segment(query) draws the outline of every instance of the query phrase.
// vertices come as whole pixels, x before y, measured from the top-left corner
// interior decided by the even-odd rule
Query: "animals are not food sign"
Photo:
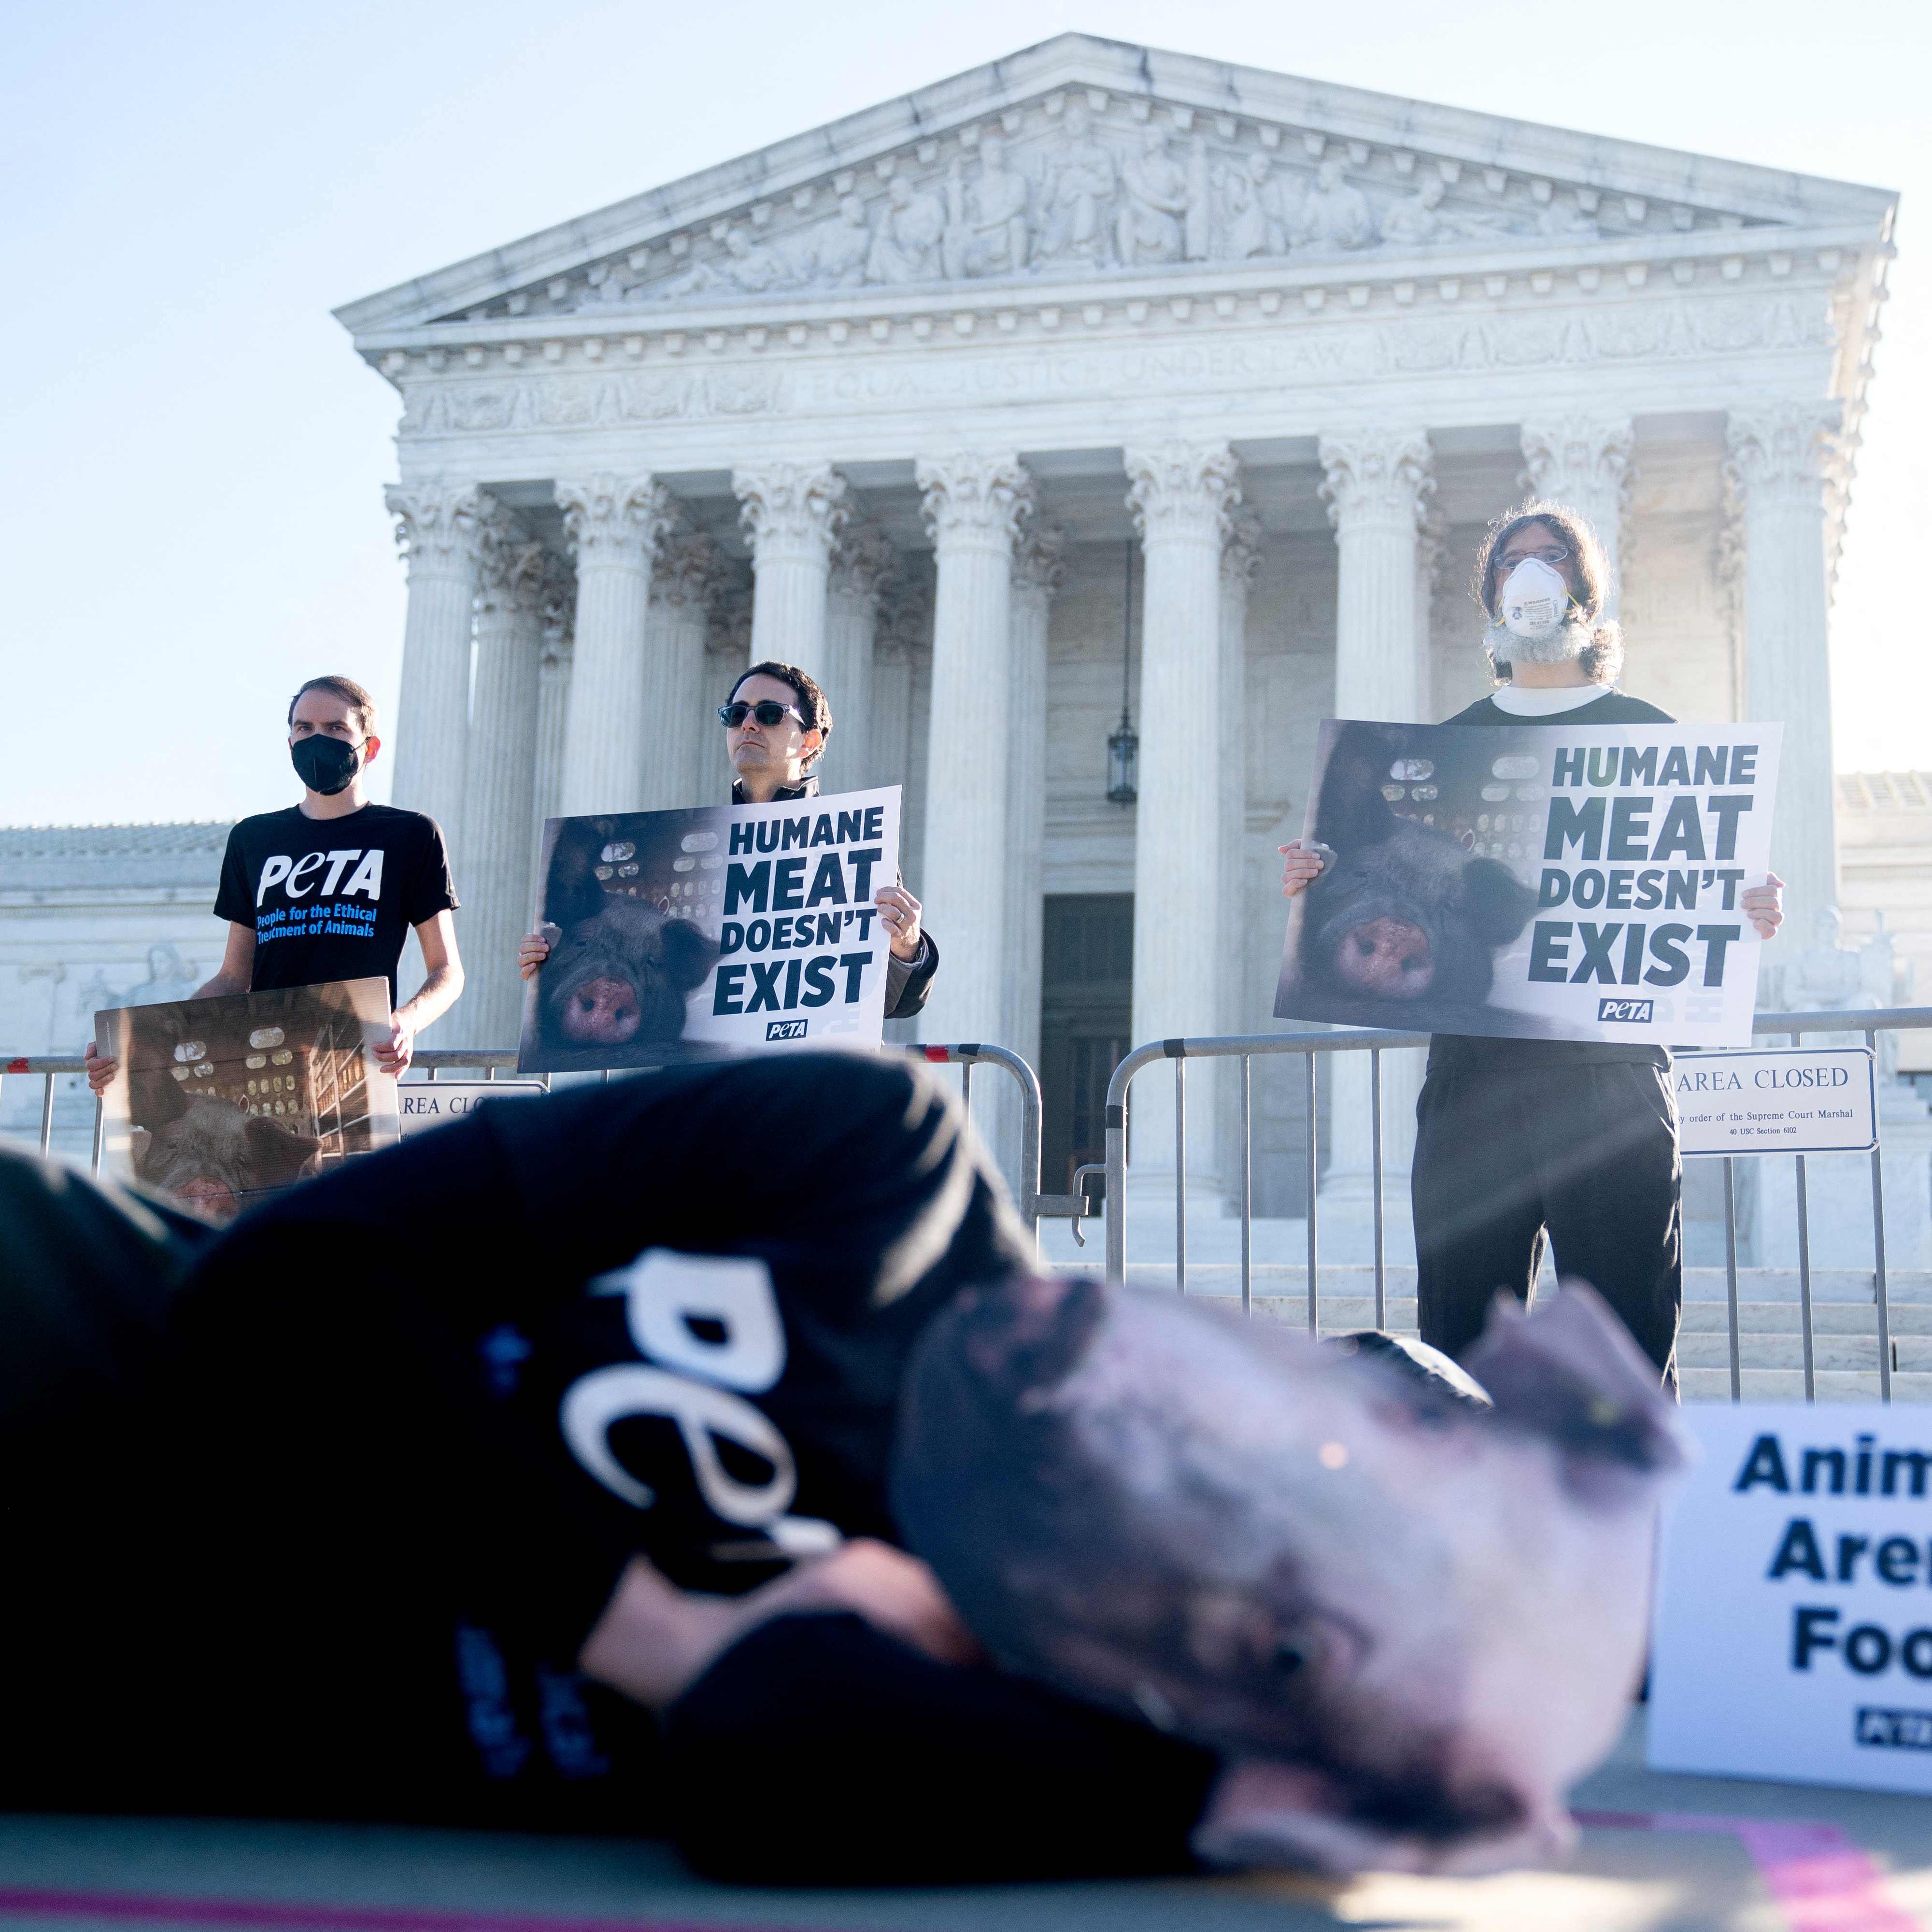
[[[549,958],[526,988],[518,1068],[547,1071],[655,1066],[748,1049],[878,1046],[883,1036],[889,941],[873,901],[898,878],[899,787],[784,801],[548,820],[542,848],[539,918],[553,943]]]
[[[1479,1035],[1722,1046],[1748,1043],[1760,944],[1742,907],[1743,892],[1766,881],[1781,728],[1774,724],[1564,727],[1560,720],[1499,728],[1389,724],[1330,720],[1322,726],[1304,838],[1322,849],[1323,872],[1292,903],[1274,1012],[1277,1017]]]

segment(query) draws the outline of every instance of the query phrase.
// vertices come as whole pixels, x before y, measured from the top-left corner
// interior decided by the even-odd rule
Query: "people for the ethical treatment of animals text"
[[[832,730],[832,710],[825,693],[811,675],[796,666],[767,660],[753,665],[736,680],[718,716],[724,728],[726,751],[734,774],[734,804],[787,802],[819,794],[817,767]],[[902,875],[874,893],[874,902],[890,943],[884,1018],[904,1018],[916,1016],[924,1007],[939,962],[937,945],[922,926],[921,902],[906,888]],[[519,948],[518,970],[526,980],[542,968],[556,942],[541,930],[524,938]]]
[[[379,976],[388,982],[392,1030],[375,1054],[383,1070],[399,1076],[411,1064],[416,1036],[453,1006],[464,986],[452,914],[458,908],[442,828],[429,816],[368,800],[364,776],[382,751],[374,699],[358,682],[333,674],[310,679],[294,695],[286,718],[290,757],[304,790],[296,805],[241,820],[230,832],[214,911],[229,924],[222,964],[191,996],[196,999]],[[406,937],[415,931],[427,976],[409,1000],[398,1003],[396,973]],[[87,1045],[88,1085],[98,1096],[105,1092],[118,1066]]]
[[[1682,1292],[1681,1170],[1669,1051],[1648,1045],[1436,1035],[1420,1100],[1412,1186],[1420,1334],[1425,1341],[1454,1356],[1474,1342],[1496,1288],[1528,1297],[1548,1240],[1562,1274],[1591,1282],[1621,1316],[1663,1376],[1672,1378]],[[1617,688],[1624,654],[1619,628],[1606,614],[1610,575],[1601,544],[1588,520],[1562,503],[1532,500],[1496,520],[1480,548],[1472,589],[1484,623],[1481,640],[1497,688],[1446,722],[1500,728],[1562,719],[1566,726],[1670,723],[1669,715]],[[1783,920],[1780,880],[1743,893],[1742,907],[1761,938],[1773,938]],[[1284,847],[1283,893],[1298,896],[1324,870],[1324,855],[1300,839]]]

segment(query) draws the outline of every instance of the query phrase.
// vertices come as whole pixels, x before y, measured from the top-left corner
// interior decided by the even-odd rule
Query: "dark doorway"
[[[1130,1048],[1133,896],[1130,894],[1048,896],[1044,902],[1041,1068],[1043,1106],[1042,1188],[1046,1192],[1069,1192],[1077,1166],[1105,1160],[1105,1106],[1107,1083]]]

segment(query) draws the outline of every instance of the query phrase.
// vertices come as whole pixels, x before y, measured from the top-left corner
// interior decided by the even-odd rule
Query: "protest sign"
[[[1277,1017],[1477,1035],[1716,1046],[1748,1043],[1760,944],[1739,902],[1744,890],[1766,880],[1780,727],[1758,724],[1564,727],[1558,720],[1498,728],[1324,722],[1303,838],[1324,850],[1324,870],[1292,904],[1274,1012]]]
[[[1658,1769],[1932,1794],[1932,1408],[1858,1405],[1694,1405],[1682,1412],[1702,1450],[1700,1461],[1667,1510],[1660,1534],[1648,1727],[1648,1762]]]
[[[208,1218],[222,1220],[346,1157],[394,1143],[400,1136],[394,1078],[377,1066],[374,1049],[392,1037],[388,982],[380,976],[98,1012],[94,1016],[96,1052],[119,1063],[104,1096],[103,1173],[153,1188]]]
[[[525,989],[518,1070],[552,1071],[661,1065],[768,1047],[877,1046],[882,1040],[889,944],[873,898],[898,878],[899,787],[786,801],[548,820],[542,845],[540,920],[553,940],[550,956]]]
[[[1876,1144],[1878,1133],[1873,1052],[1862,1046],[1815,1048],[1761,1048],[1684,1054],[1676,1058],[1672,1071],[1679,1116],[1679,1148],[1684,1156],[1868,1151]]]
[[[400,1130],[405,1138],[448,1123],[466,1119],[479,1107],[499,1100],[542,1096],[547,1090],[536,1082],[479,1081],[410,1082],[398,1085]]]

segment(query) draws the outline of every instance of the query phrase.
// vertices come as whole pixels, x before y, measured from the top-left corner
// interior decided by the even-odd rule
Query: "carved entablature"
[[[1133,274],[1200,263],[1237,266],[1299,261],[1672,236],[1767,225],[1733,212],[1593,186],[1226,113],[1202,113],[1185,104],[1095,88],[1058,89],[990,121],[976,121],[718,216],[436,318],[448,322],[572,314],[646,315],[665,305],[768,302],[775,294],[932,290],[962,284]]]

